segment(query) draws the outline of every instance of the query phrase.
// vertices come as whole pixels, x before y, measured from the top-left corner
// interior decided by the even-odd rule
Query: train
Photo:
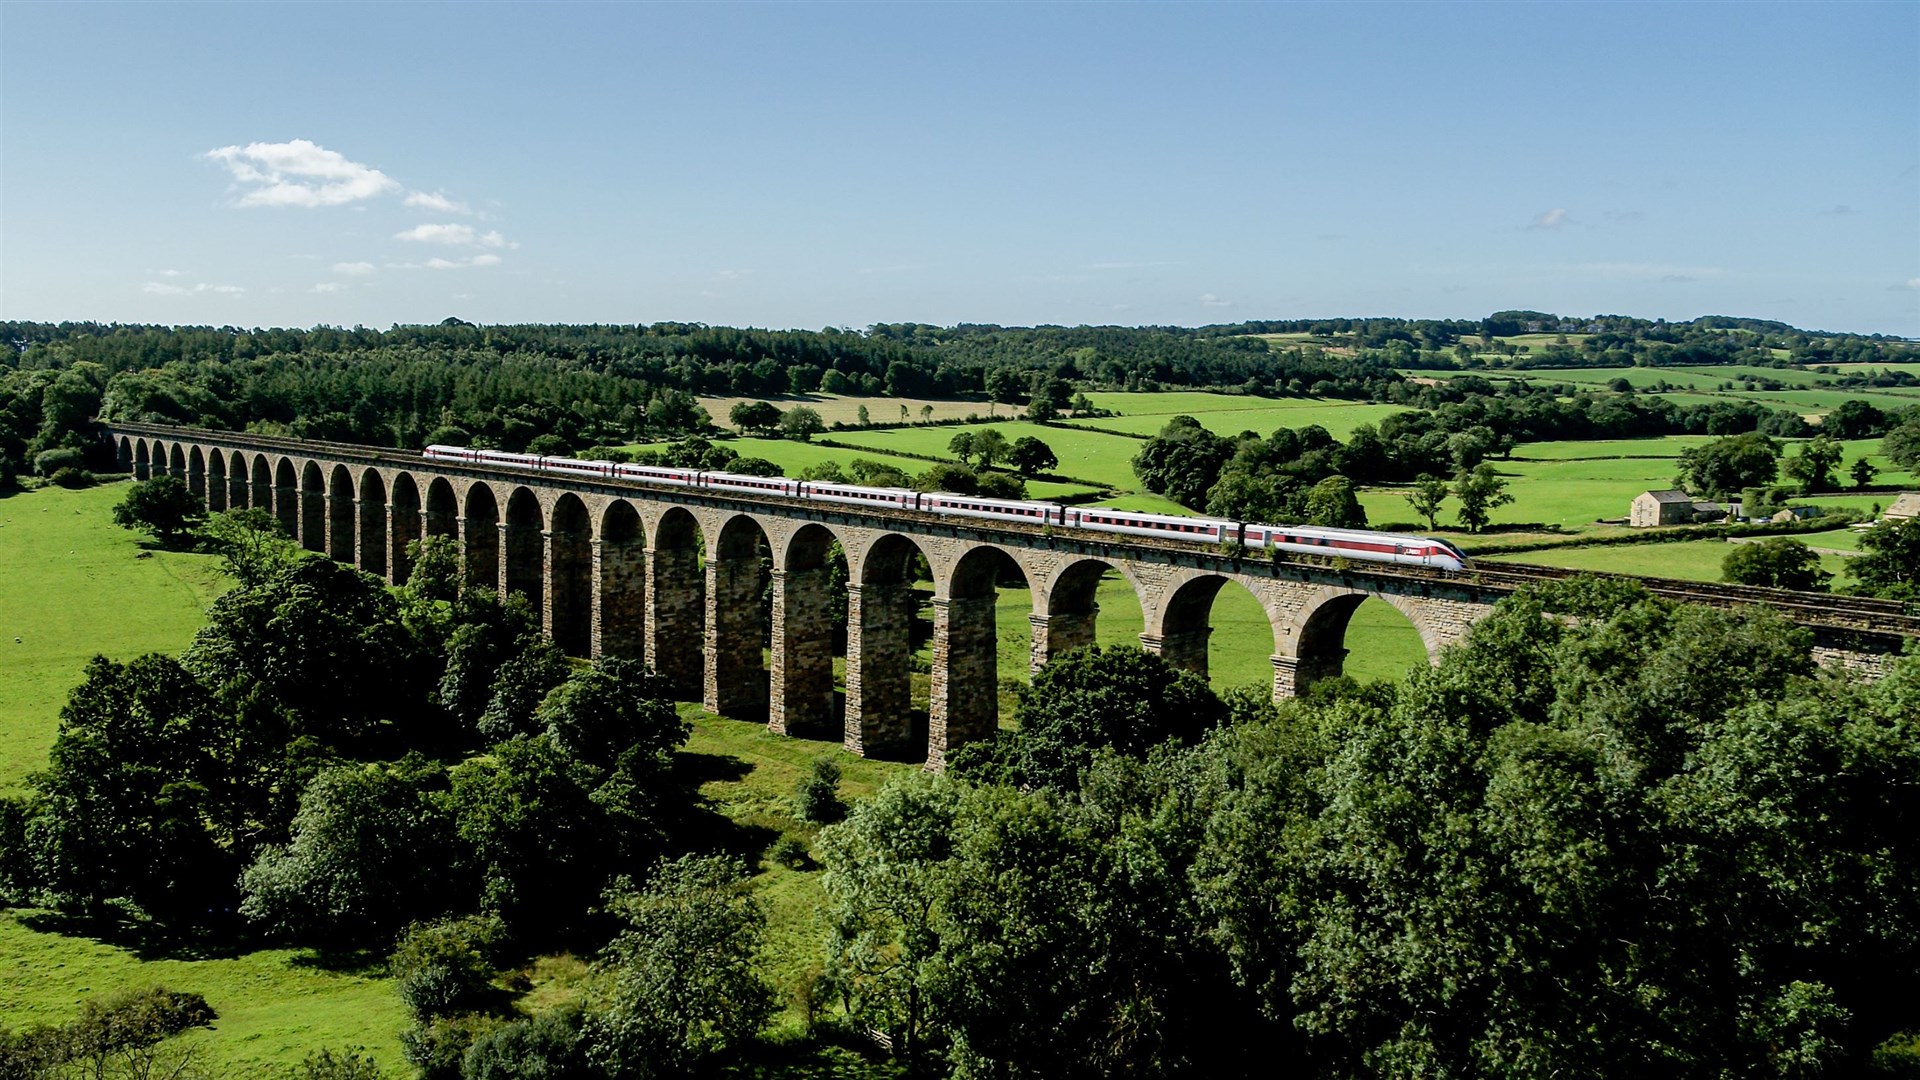
[[[1097,507],[1080,508],[1039,501],[1008,500],[944,492],[922,492],[901,488],[880,488],[830,482],[733,474],[716,470],[653,466],[436,445],[424,449],[424,458],[563,476],[630,481],[651,486],[687,488],[996,520],[1214,544],[1234,543],[1249,549],[1280,551],[1460,571],[1468,568],[1467,556],[1445,540],[1412,535],[1307,526],[1285,526],[1221,519],[1152,514]]]

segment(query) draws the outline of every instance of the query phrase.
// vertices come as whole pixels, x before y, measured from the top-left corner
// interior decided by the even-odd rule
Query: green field
[[[52,743],[58,711],[93,654],[123,660],[151,651],[181,651],[202,621],[204,607],[227,585],[211,557],[146,549],[137,535],[111,525],[107,515],[129,485],[116,484],[80,491],[51,488],[0,498],[0,674],[0,793],[18,787],[28,772],[42,768]]]
[[[1118,414],[1110,417],[1066,420],[1065,424],[1128,432],[1144,436],[1157,433],[1173,415],[1190,415],[1214,433],[1232,435],[1249,430],[1265,435],[1280,427],[1298,428],[1317,424],[1342,440],[1361,424],[1375,423],[1406,408],[1396,405],[1309,398],[1270,398],[1191,391],[1157,393],[1097,392],[1088,395],[1099,408]]]
[[[1033,436],[1048,444],[1059,458],[1055,473],[1128,491],[1137,484],[1130,462],[1141,446],[1138,440],[1060,426],[1047,426],[1024,422],[1003,422],[995,424],[954,427],[928,427],[842,432],[833,436],[837,441],[881,453],[891,451],[951,458],[948,445],[957,433],[996,430],[1010,443],[1024,436]]]
[[[1649,543],[1557,549],[1516,554],[1480,556],[1480,561],[1495,563],[1526,563],[1606,573],[1630,574],[1713,582],[1721,581],[1721,564],[1733,547],[1728,541],[1702,539],[1667,543]],[[1846,556],[1821,555],[1823,569],[1839,575],[1846,564]]]

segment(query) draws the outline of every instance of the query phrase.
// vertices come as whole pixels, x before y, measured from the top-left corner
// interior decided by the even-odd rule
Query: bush
[[[385,1075],[371,1055],[361,1048],[357,1047],[336,1052],[328,1048],[308,1055],[290,1074],[291,1080],[382,1080]]]
[[[492,954],[504,928],[497,918],[472,916],[415,925],[402,936],[389,962],[401,998],[419,1022],[472,1011],[485,1004],[492,993]]]
[[[789,835],[783,835],[768,849],[768,856],[772,862],[797,870],[805,869],[811,859],[806,844],[797,838]]]
[[[79,449],[68,447],[59,447],[41,452],[34,457],[35,473],[45,477],[52,477],[62,469],[85,469],[84,453]]]
[[[830,824],[841,819],[845,811],[837,790],[841,775],[839,767],[829,759],[821,758],[814,761],[811,772],[798,783],[796,791],[797,814],[802,820],[817,824]]]
[[[461,1069],[462,1080],[586,1080],[603,1075],[587,1060],[585,1041],[582,1036],[583,1015],[576,1009],[563,1009],[501,1026],[475,1039],[464,1054]]]
[[[407,1061],[419,1069],[422,1080],[460,1080],[465,1055],[476,1042],[504,1025],[501,1020],[486,1015],[467,1014],[456,1016],[435,1017],[401,1034],[402,1052]]]
[[[52,483],[63,488],[72,489],[88,488],[97,485],[97,479],[94,474],[84,469],[67,467],[57,470],[50,478]]]

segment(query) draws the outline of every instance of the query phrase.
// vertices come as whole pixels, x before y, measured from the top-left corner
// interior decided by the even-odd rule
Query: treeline
[[[1217,701],[1202,681],[1125,648],[1073,653],[1051,663],[1021,695],[1019,727],[959,754],[946,777],[900,781],[822,835],[816,849],[827,873],[832,981],[852,1021],[878,1029],[931,1072],[966,1077],[1196,1076],[1432,1077],[1910,1075],[1920,975],[1920,876],[1911,829],[1920,753],[1909,719],[1920,706],[1920,656],[1908,655],[1878,684],[1814,670],[1806,634],[1761,608],[1735,612],[1669,606],[1623,586],[1583,583],[1505,600],[1465,643],[1401,688],[1337,686],[1276,711],[1256,693]]]

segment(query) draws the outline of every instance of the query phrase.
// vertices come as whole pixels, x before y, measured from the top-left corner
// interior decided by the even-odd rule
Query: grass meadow
[[[1489,563],[1516,562],[1606,573],[1632,574],[1709,582],[1721,581],[1721,563],[1736,545],[1716,538],[1656,544],[1630,544],[1553,549],[1510,555],[1485,555],[1480,558]],[[1841,576],[1847,561],[1845,556],[1821,554],[1822,569]],[[1794,537],[1817,546],[1814,536]]]

